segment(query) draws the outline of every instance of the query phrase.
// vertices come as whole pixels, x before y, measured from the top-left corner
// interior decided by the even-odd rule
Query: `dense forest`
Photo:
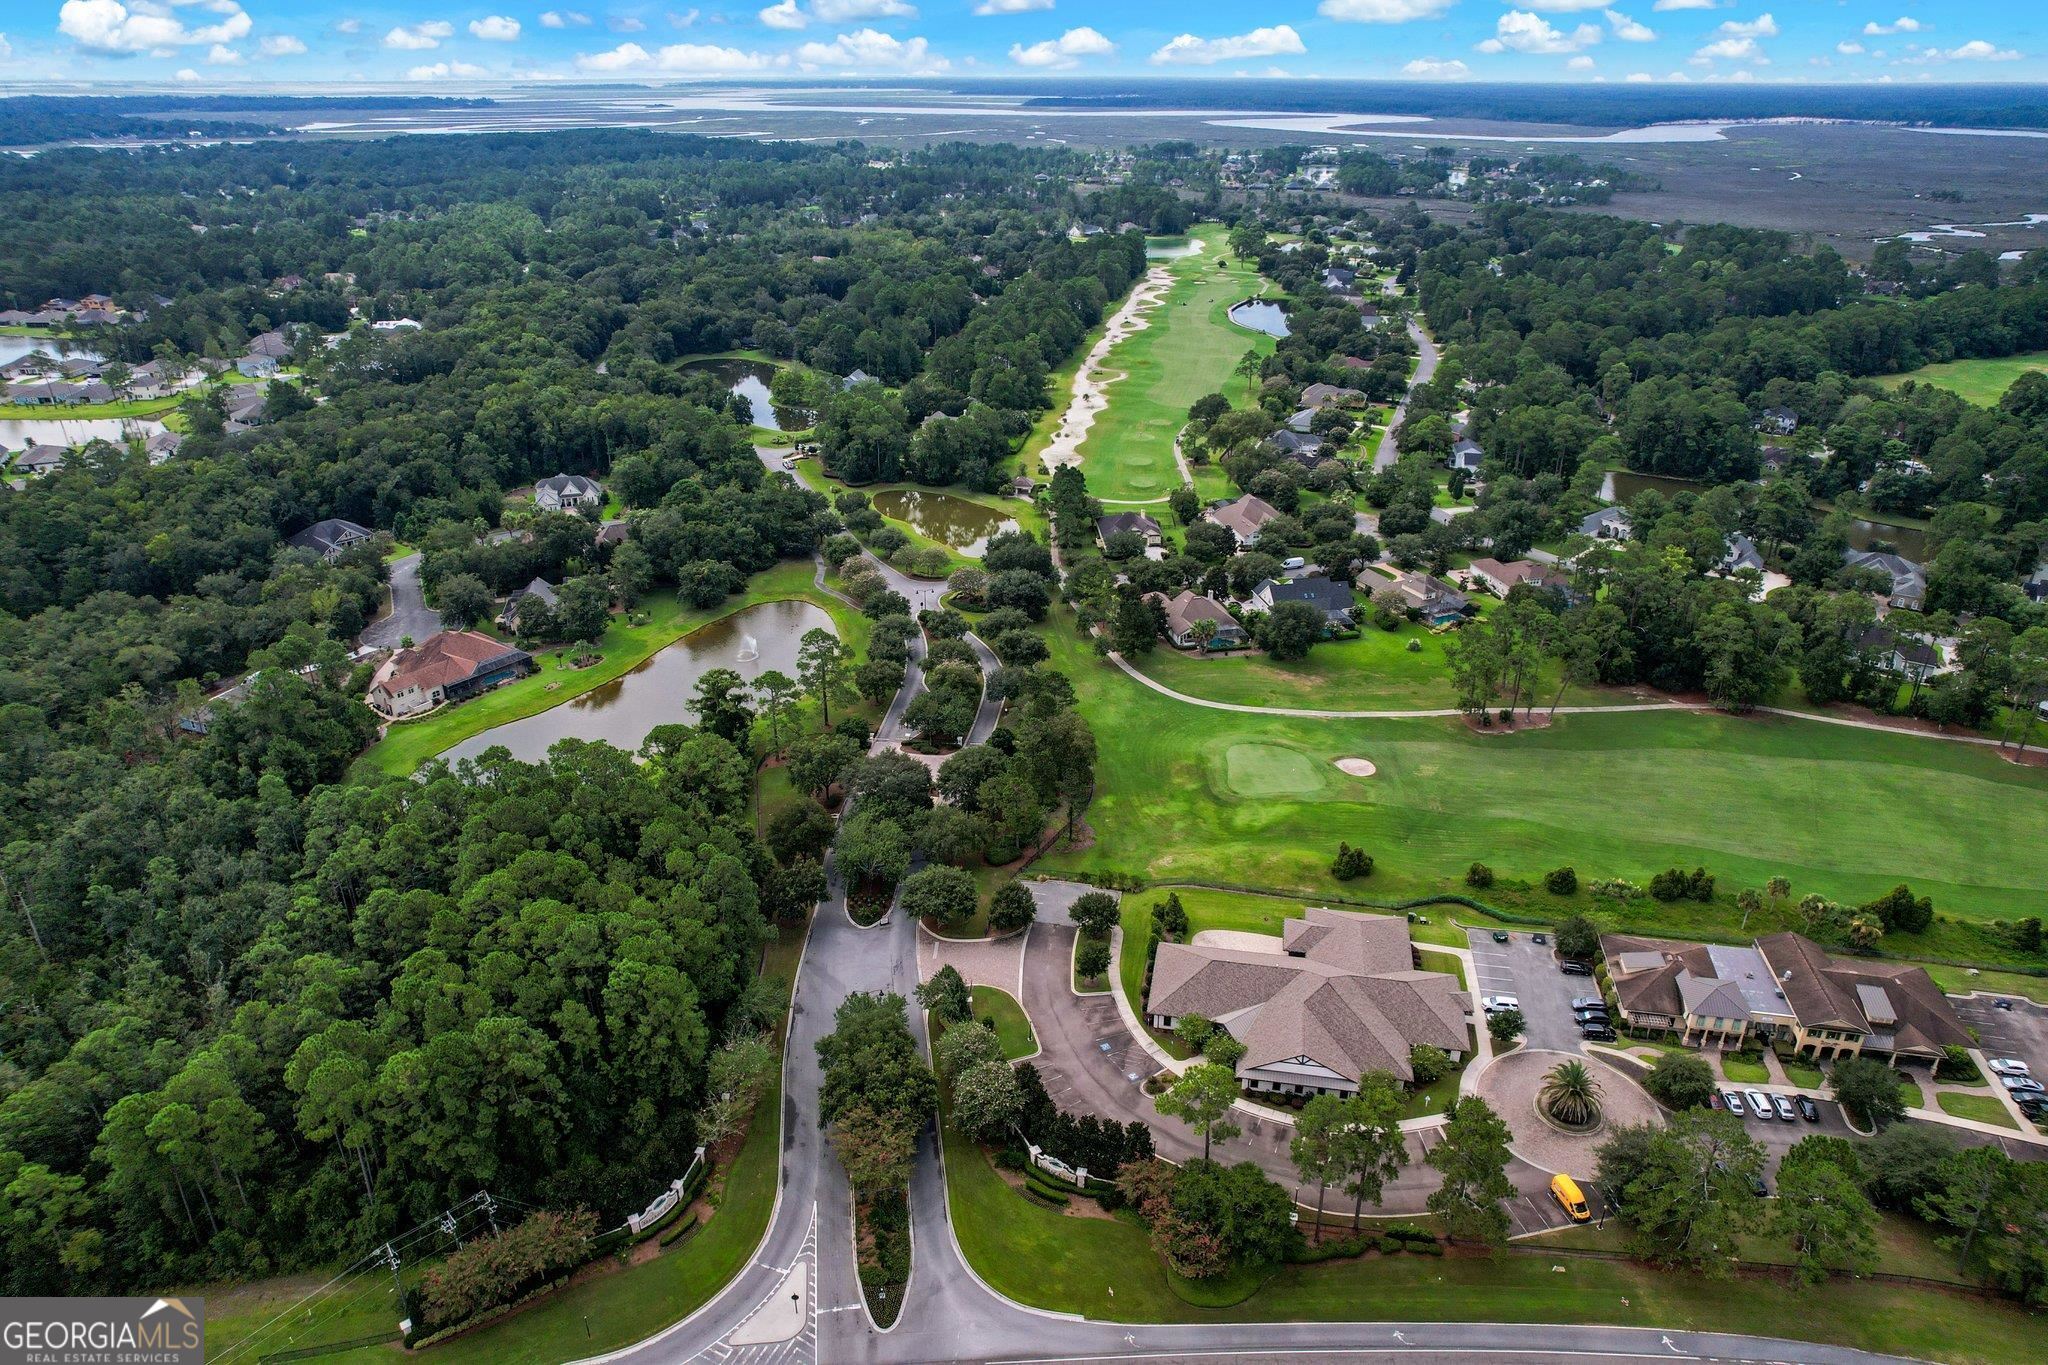
[[[1144,265],[1136,236],[1072,239],[1062,153],[951,146],[878,167],[859,150],[607,133],[465,139],[458,161],[432,140],[58,153],[0,164],[0,295],[14,302],[108,290],[147,315],[89,340],[127,360],[236,358],[254,335],[288,326],[297,376],[270,386],[271,420],[246,431],[223,426],[217,397],[187,403],[188,436],[174,459],[100,442],[0,502],[0,995],[0,1220],[6,1292],[83,1292],[303,1266],[353,1251],[482,1187],[543,1207],[588,1207],[609,1224],[681,1172],[699,1135],[708,1054],[765,1022],[753,968],[783,880],[753,829],[746,734],[672,725],[649,739],[643,764],[601,745],[558,750],[552,760],[374,781],[354,766],[376,727],[350,647],[383,600],[383,537],[327,560],[285,544],[295,530],[337,516],[424,547],[430,591],[461,575],[500,593],[539,573],[597,587],[596,607],[671,588],[690,606],[711,607],[778,559],[811,554],[841,523],[824,498],[765,474],[722,382],[678,360],[738,346],[792,361],[839,405],[839,375],[866,369],[844,405],[893,408],[881,447],[918,448],[921,472],[943,481],[992,456],[1047,402],[1045,379]],[[600,546],[581,517],[550,516],[529,536],[491,537],[511,493],[557,471],[600,476],[623,503],[628,539]],[[246,701],[202,707],[202,694],[246,672]],[[361,325],[398,316],[425,325],[393,334]]]

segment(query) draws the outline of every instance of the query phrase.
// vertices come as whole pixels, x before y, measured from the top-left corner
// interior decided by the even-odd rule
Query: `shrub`
[[[1599,931],[1597,926],[1587,915],[1575,913],[1558,924],[1555,935],[1555,940],[1560,956],[1588,961],[1597,955],[1599,948]]]
[[[1081,978],[1091,980],[1101,977],[1107,970],[1110,964],[1110,946],[1106,940],[1098,938],[1086,938],[1079,943],[1074,960],[1075,970]]]
[[[1643,888],[1625,879],[1617,878],[1595,880],[1589,888],[1596,897],[1601,897],[1627,902],[1639,899],[1643,894]]]
[[[423,1273],[419,1289],[422,1322],[416,1330],[421,1335],[452,1327],[509,1304],[580,1265],[593,1254],[594,1215],[584,1210],[568,1214],[539,1212],[500,1233],[472,1241]]]
[[[1545,875],[1545,887],[1551,894],[1563,896],[1574,894],[1578,888],[1578,879],[1574,868],[1567,866],[1554,869]]]
[[[990,909],[990,924],[997,932],[1006,933],[1020,929],[1031,923],[1035,916],[1035,901],[1028,887],[1012,880],[999,888],[992,899]]]
[[[1689,884],[1686,874],[1675,867],[1658,873],[1653,876],[1649,885],[1649,894],[1658,901],[1669,902],[1684,898],[1688,892]]]
[[[1480,862],[1473,862],[1465,873],[1465,881],[1467,885],[1476,889],[1490,888],[1494,882],[1494,873],[1488,865]]]
[[[664,1248],[669,1247],[694,1231],[698,1222],[696,1213],[692,1210],[688,1210],[663,1233],[659,1245]]]
[[[1370,875],[1374,866],[1374,858],[1362,849],[1353,847],[1346,842],[1340,842],[1340,847],[1331,869],[1332,875],[1336,880],[1347,881]]]
[[[1713,1071],[1704,1059],[1689,1053],[1665,1053],[1659,1057],[1644,1081],[1645,1089],[1659,1102],[1674,1110],[1705,1107],[1716,1087]]]
[[[1448,1054],[1440,1049],[1428,1044],[1417,1044],[1411,1050],[1410,1063],[1415,1082],[1420,1085],[1426,1086],[1440,1080],[1452,1070],[1453,1064]]]
[[[1412,1241],[1434,1243],[1437,1237],[1433,1232],[1417,1225],[1397,1222],[1388,1225],[1380,1230],[1382,1236],[1389,1239],[1406,1242]]]

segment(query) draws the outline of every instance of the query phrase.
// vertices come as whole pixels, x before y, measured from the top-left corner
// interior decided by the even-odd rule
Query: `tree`
[[[1106,972],[1110,964],[1110,946],[1105,940],[1097,938],[1083,938],[1078,942],[1074,956],[1075,971],[1080,978],[1090,981],[1099,980]]]
[[[831,727],[830,704],[835,700],[843,700],[850,692],[848,677],[851,667],[851,654],[830,631],[820,627],[807,631],[800,641],[797,659],[800,680],[805,691],[820,704],[822,722],[827,729]]]
[[[971,994],[957,967],[947,964],[940,967],[933,976],[916,988],[916,996],[920,1005],[935,1016],[949,1024],[966,1022],[971,1016]]]
[[[1801,1156],[1813,1139],[1805,1139],[1791,1150],[1780,1165],[1772,1234],[1790,1240],[1797,1254],[1798,1273],[1809,1283],[1819,1283],[1835,1270],[1859,1275],[1873,1268],[1877,1260],[1875,1237],[1877,1214],[1851,1171],[1817,1154]]]
[[[1574,894],[1578,888],[1578,879],[1575,869],[1569,866],[1554,869],[1545,875],[1545,887],[1552,895],[1567,896]]]
[[[1035,899],[1027,886],[1017,881],[1010,881],[999,887],[991,901],[990,914],[990,925],[997,933],[1010,933],[1022,929],[1034,921],[1036,909]]]
[[[751,734],[755,714],[745,701],[746,685],[739,674],[729,669],[718,668],[709,670],[700,677],[693,692],[693,705],[698,715],[700,729],[742,746]]]
[[[736,1134],[777,1073],[777,1058],[773,1045],[761,1034],[749,1033],[730,1040],[710,1056],[705,1087],[707,1104],[698,1126],[698,1138],[711,1147]]]
[[[1281,1260],[1299,1240],[1292,1223],[1293,1205],[1286,1191],[1266,1176],[1254,1162],[1243,1162],[1226,1168],[1205,1159],[1185,1165],[1174,1179],[1171,1206],[1173,1216],[1185,1225],[1215,1239],[1227,1264],[1270,1264]]]
[[[1296,661],[1306,657],[1315,643],[1326,631],[1327,625],[1323,612],[1309,603],[1297,601],[1283,601],[1257,623],[1255,634],[1259,645],[1274,660],[1283,662]]]
[[[1519,1009],[1503,1009],[1489,1014],[1487,1020],[1488,1031],[1496,1050],[1504,1050],[1516,1040],[1525,1030],[1525,1020]]]
[[[830,731],[804,735],[790,745],[785,765],[794,786],[814,797],[822,798],[834,784],[842,781],[862,755],[860,747],[847,735]]]
[[[1558,924],[1554,937],[1560,957],[1588,962],[1599,953],[1599,930],[1593,919],[1582,913],[1573,913]]]
[[[1443,1220],[1447,1234],[1454,1240],[1476,1241],[1497,1247],[1505,1244],[1509,1223],[1505,1204],[1516,1192],[1505,1171],[1510,1157],[1508,1127],[1482,1098],[1468,1095],[1452,1102],[1440,1141],[1426,1153],[1425,1162],[1442,1175],[1442,1186],[1427,1198],[1427,1208]]]
[[[443,579],[436,592],[437,607],[446,623],[462,628],[468,628],[490,619],[496,602],[481,579],[472,574],[458,573]]]
[[[891,887],[901,880],[909,868],[911,855],[909,843],[900,825],[884,816],[867,810],[859,810],[847,818],[841,827],[835,850],[837,865],[852,879]]]
[[[941,929],[958,924],[972,917],[978,908],[978,895],[972,875],[957,867],[935,865],[926,867],[910,875],[902,886],[901,899],[904,912]]]
[[[865,1198],[907,1187],[915,1155],[917,1128],[908,1114],[858,1103],[844,1111],[833,1124],[832,1141],[854,1191]]]
[[[1570,1060],[1559,1063],[1547,1072],[1537,1100],[1549,1116],[1568,1127],[1585,1128],[1592,1126],[1599,1116],[1602,1087],[1582,1061]]]
[[[1374,865],[1374,857],[1361,848],[1356,848],[1340,840],[1340,848],[1331,868],[1331,875],[1339,881],[1351,880],[1370,875]]]
[[[560,637],[575,640],[599,640],[609,626],[611,593],[609,583],[601,576],[592,574],[569,579],[561,586],[554,609],[556,632]]]
[[[1347,1124],[1338,1141],[1337,1162],[1344,1179],[1343,1189],[1354,1196],[1354,1227],[1361,1214],[1364,1201],[1380,1204],[1386,1186],[1408,1162],[1405,1135],[1399,1126],[1404,1102],[1393,1078],[1383,1072],[1370,1072],[1360,1078],[1359,1091],[1344,1101]]]
[[[1622,1128],[1598,1150],[1600,1180],[1633,1228],[1642,1253],[1716,1274],[1727,1273],[1742,1236],[1756,1229],[1754,1182],[1762,1179],[1764,1149],[1746,1134],[1740,1119],[1718,1110],[1688,1110],[1675,1115],[1667,1129]]]
[[[1898,1076],[1890,1067],[1874,1059],[1859,1056],[1840,1060],[1833,1067],[1831,1081],[1836,1098],[1866,1127],[1882,1129],[1905,1117],[1906,1105],[1901,1095]]]
[[[614,548],[608,567],[608,576],[614,594],[624,608],[632,608],[655,580],[655,569],[650,555],[638,542],[627,540]]]
[[[1152,916],[1156,935],[1163,939],[1179,941],[1186,935],[1190,927],[1189,918],[1176,892],[1169,892],[1164,900],[1153,905]]]
[[[1159,618],[1153,604],[1133,591],[1120,594],[1111,626],[1110,644],[1118,652],[1128,658],[1150,653],[1158,642]]]
[[[1119,905],[1115,896],[1107,892],[1091,891],[1079,896],[1070,908],[1070,916],[1083,934],[1092,937],[1106,937],[1119,921]]]
[[[999,1136],[1017,1120],[1023,1108],[1024,1097],[1014,1069],[1007,1061],[999,1058],[975,1066],[954,1078],[952,1093],[952,1121],[965,1133],[979,1141],[990,1141]]]
[[[1344,1174],[1342,1144],[1346,1130],[1353,1121],[1349,1111],[1347,1097],[1323,1094],[1310,1099],[1297,1116],[1289,1146],[1290,1156],[1302,1180],[1317,1185],[1317,1240],[1321,1239],[1325,1190],[1331,1179]]]
[[[1181,1119],[1203,1138],[1203,1160],[1208,1161],[1213,1140],[1228,1140],[1239,1135],[1241,1129],[1227,1118],[1239,1094],[1239,1086],[1232,1068],[1205,1062],[1190,1066],[1174,1084],[1155,1099],[1156,1109],[1164,1116]]]
[[[963,1020],[946,1027],[933,1048],[935,1066],[940,1077],[950,1081],[979,1066],[992,1061],[1000,1062],[1003,1056],[1000,1042],[993,1029],[978,1022]]]
[[[786,728],[791,728],[795,703],[800,693],[796,682],[778,670],[769,669],[760,674],[749,687],[760,703],[760,716],[767,721],[770,731],[771,753],[780,755],[783,751],[782,737]]]
[[[1644,1080],[1644,1087],[1655,1099],[1668,1108],[1679,1110],[1707,1107],[1717,1087],[1714,1073],[1704,1059],[1693,1053],[1666,1052],[1661,1054]]]
[[[1251,396],[1256,382],[1263,368],[1263,359],[1254,348],[1244,353],[1233,367],[1233,374],[1246,380],[1247,398]]]

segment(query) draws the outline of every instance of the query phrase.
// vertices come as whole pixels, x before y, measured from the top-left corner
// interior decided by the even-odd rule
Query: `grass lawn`
[[[1825,1081],[1822,1071],[1812,1063],[1796,1060],[1780,1061],[1787,1077],[1791,1083],[1804,1089],[1819,1090]]]
[[[1936,1100],[1941,1110],[1953,1117],[2015,1129],[2019,1126],[2001,1101],[1993,1095],[1976,1095],[1942,1091],[1936,1093]]]
[[[0,420],[47,420],[52,421],[139,418],[158,417],[176,408],[182,400],[183,394],[175,397],[67,405],[28,405],[0,404]]]
[[[1161,883],[1203,881],[1256,888],[1391,899],[1457,889],[1474,858],[1486,860],[1499,879],[1487,899],[1554,916],[1594,904],[1589,892],[1558,899],[1533,886],[1551,867],[1574,865],[1581,881],[1620,875],[1643,884],[1656,869],[1704,865],[1719,878],[1722,901],[1668,905],[1646,899],[1598,905],[1607,927],[1736,936],[1735,892],[1786,874],[1795,890],[1860,904],[1905,881],[1953,920],[2036,914],[2048,877],[2033,835],[2048,815],[2048,772],[2011,766],[1979,748],[1780,718],[1656,712],[1562,716],[1549,728],[1509,735],[1471,733],[1458,719],[1323,720],[1216,711],[1160,696],[1095,657],[1061,610],[1048,634],[1054,662],[1072,681],[1099,745],[1091,847],[1050,853],[1037,870],[1084,877],[1109,873]],[[1995,962],[1986,937],[1963,924],[1938,924],[1902,952]],[[1373,852],[1379,863],[1371,878],[1339,887],[1327,872],[1340,838]],[[1350,755],[1375,763],[1375,777],[1350,778],[1333,764]],[[1826,819],[1786,819],[1799,810],[1826,812]]]
[[[1770,1082],[1770,1075],[1766,1066],[1761,1062],[1751,1062],[1731,1054],[1721,1058],[1721,1067],[1728,1080],[1737,1084],[1766,1084]]]
[[[2048,1003],[2048,977],[1995,971],[1974,971],[1970,969],[1931,964],[1926,968],[1937,984],[1946,992],[1963,994],[1979,992],[2020,996],[2042,1003]]]
[[[1925,1106],[1925,1099],[1921,1089],[1915,1080],[1902,1076],[1899,1080],[1899,1092],[1902,1103],[1909,1108],[1920,1108]]]
[[[2039,1320],[2007,1305],[1890,1284],[1831,1282],[1811,1289],[1750,1277],[1721,1280],[1667,1273],[1631,1263],[1565,1259],[1526,1254],[1486,1257],[1377,1256],[1276,1270],[1255,1295],[1224,1308],[1204,1307],[1176,1292],[1142,1229],[1127,1220],[1084,1217],[1032,1204],[1005,1183],[977,1147],[943,1124],[949,1208],[963,1253],[977,1274],[1003,1295],[1032,1306],[1105,1320],[1143,1322],[1280,1321],[1454,1321],[1591,1323],[1734,1332],[1770,1332],[1931,1359],[1990,1362],[2035,1361],[2039,1355]]]
[[[1014,1061],[1027,1057],[1036,1052],[1039,1046],[1028,1018],[1018,1002],[1011,994],[996,987],[977,985],[971,988],[972,1013],[977,1020],[986,1019],[993,1022],[1006,1059]]]
[[[2048,371],[2048,351],[2037,351],[2016,356],[1961,360],[1926,366],[1905,374],[1882,377],[1878,382],[1891,389],[1911,380],[1947,389],[1975,404],[1994,406],[2006,391],[2023,373]]]
[[[1123,375],[1106,388],[1107,407],[1098,413],[1079,449],[1091,494],[1110,502],[1162,498],[1181,483],[1171,449],[1194,401],[1220,389],[1241,405],[1245,400],[1245,386],[1231,371],[1248,349],[1270,354],[1275,339],[1237,326],[1227,318],[1228,307],[1260,291],[1264,283],[1256,270],[1233,257],[1229,269],[1218,269],[1219,258],[1229,255],[1220,225],[1204,224],[1190,230],[1208,244],[1203,252],[1164,263],[1173,281],[1148,312],[1148,325],[1114,347],[1102,363],[1103,371]]]
[[[795,599],[807,600],[830,614],[842,641],[863,655],[870,623],[853,608],[813,587],[814,565],[808,561],[787,561],[750,579],[743,593],[707,610],[685,608],[671,592],[644,598],[640,608],[652,614],[648,624],[633,626],[616,616],[601,643],[602,662],[586,669],[570,669],[557,662],[554,650],[537,654],[538,672],[476,699],[440,710],[418,721],[396,723],[358,762],[364,769],[405,775],[446,748],[496,725],[542,712],[618,677],[689,632],[746,607],[768,601]]]

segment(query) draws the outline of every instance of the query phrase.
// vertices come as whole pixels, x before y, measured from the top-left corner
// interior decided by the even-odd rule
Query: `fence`
[[[385,1345],[403,1338],[396,1330],[379,1334],[262,1354],[258,1357],[259,1365],[279,1365],[283,1363],[304,1360],[361,1349]]]

